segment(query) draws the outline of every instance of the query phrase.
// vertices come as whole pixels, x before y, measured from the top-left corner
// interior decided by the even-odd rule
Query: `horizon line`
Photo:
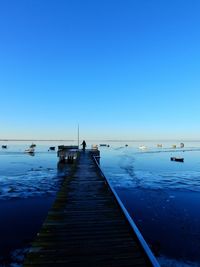
[[[116,142],[145,142],[143,141],[150,142],[168,141],[176,141],[189,142],[187,141],[196,142],[200,142],[200,139],[185,139],[187,138],[180,139],[182,138],[178,139],[177,138],[175,139],[86,139],[84,140],[91,141],[99,141]],[[33,139],[20,139],[8,138],[10,139],[4,138],[6,139],[0,139],[0,141],[35,141],[46,141],[44,142],[51,141],[68,141],[74,142],[78,140],[74,139]]]

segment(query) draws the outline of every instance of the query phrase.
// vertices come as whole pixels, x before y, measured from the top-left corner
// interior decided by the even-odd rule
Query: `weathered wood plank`
[[[104,266],[122,267],[136,266],[140,267],[145,266],[152,266],[145,254],[129,224],[123,215],[114,197],[107,184],[100,174],[88,152],[86,152],[81,155],[79,163],[73,177],[67,178],[57,195],[56,201],[49,212],[41,230],[35,239],[24,263],[24,267],[67,266],[80,266],[94,267]]]

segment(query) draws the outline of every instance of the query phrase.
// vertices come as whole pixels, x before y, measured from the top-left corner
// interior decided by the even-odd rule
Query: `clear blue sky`
[[[89,139],[102,138],[114,139],[189,138],[200,138],[200,32],[200,1],[189,0],[71,0],[2,0],[0,4],[0,90],[1,94],[0,115],[1,128],[0,133],[0,138],[76,138],[77,123],[80,125],[81,138]]]

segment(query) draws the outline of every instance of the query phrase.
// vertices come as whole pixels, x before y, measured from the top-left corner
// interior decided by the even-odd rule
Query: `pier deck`
[[[135,266],[152,266],[149,260],[137,239],[135,234],[127,221],[115,199],[113,194],[100,173],[89,152],[81,153],[76,172],[72,177],[65,181],[57,196],[56,200],[48,215],[29,252],[24,263],[24,267],[43,266],[67,266],[71,267],[78,266],[97,267],[118,266],[122,267]]]

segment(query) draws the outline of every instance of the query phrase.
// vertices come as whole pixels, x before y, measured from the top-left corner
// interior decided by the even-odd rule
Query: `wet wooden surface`
[[[46,220],[32,245],[32,247],[25,260],[24,266],[79,266],[96,267],[119,266],[123,267],[130,266],[152,266],[141,248],[133,231],[126,220],[119,207],[113,195],[103,177],[101,176],[88,151],[81,153],[77,169],[74,175],[66,180],[58,194],[55,203],[49,212]]]

